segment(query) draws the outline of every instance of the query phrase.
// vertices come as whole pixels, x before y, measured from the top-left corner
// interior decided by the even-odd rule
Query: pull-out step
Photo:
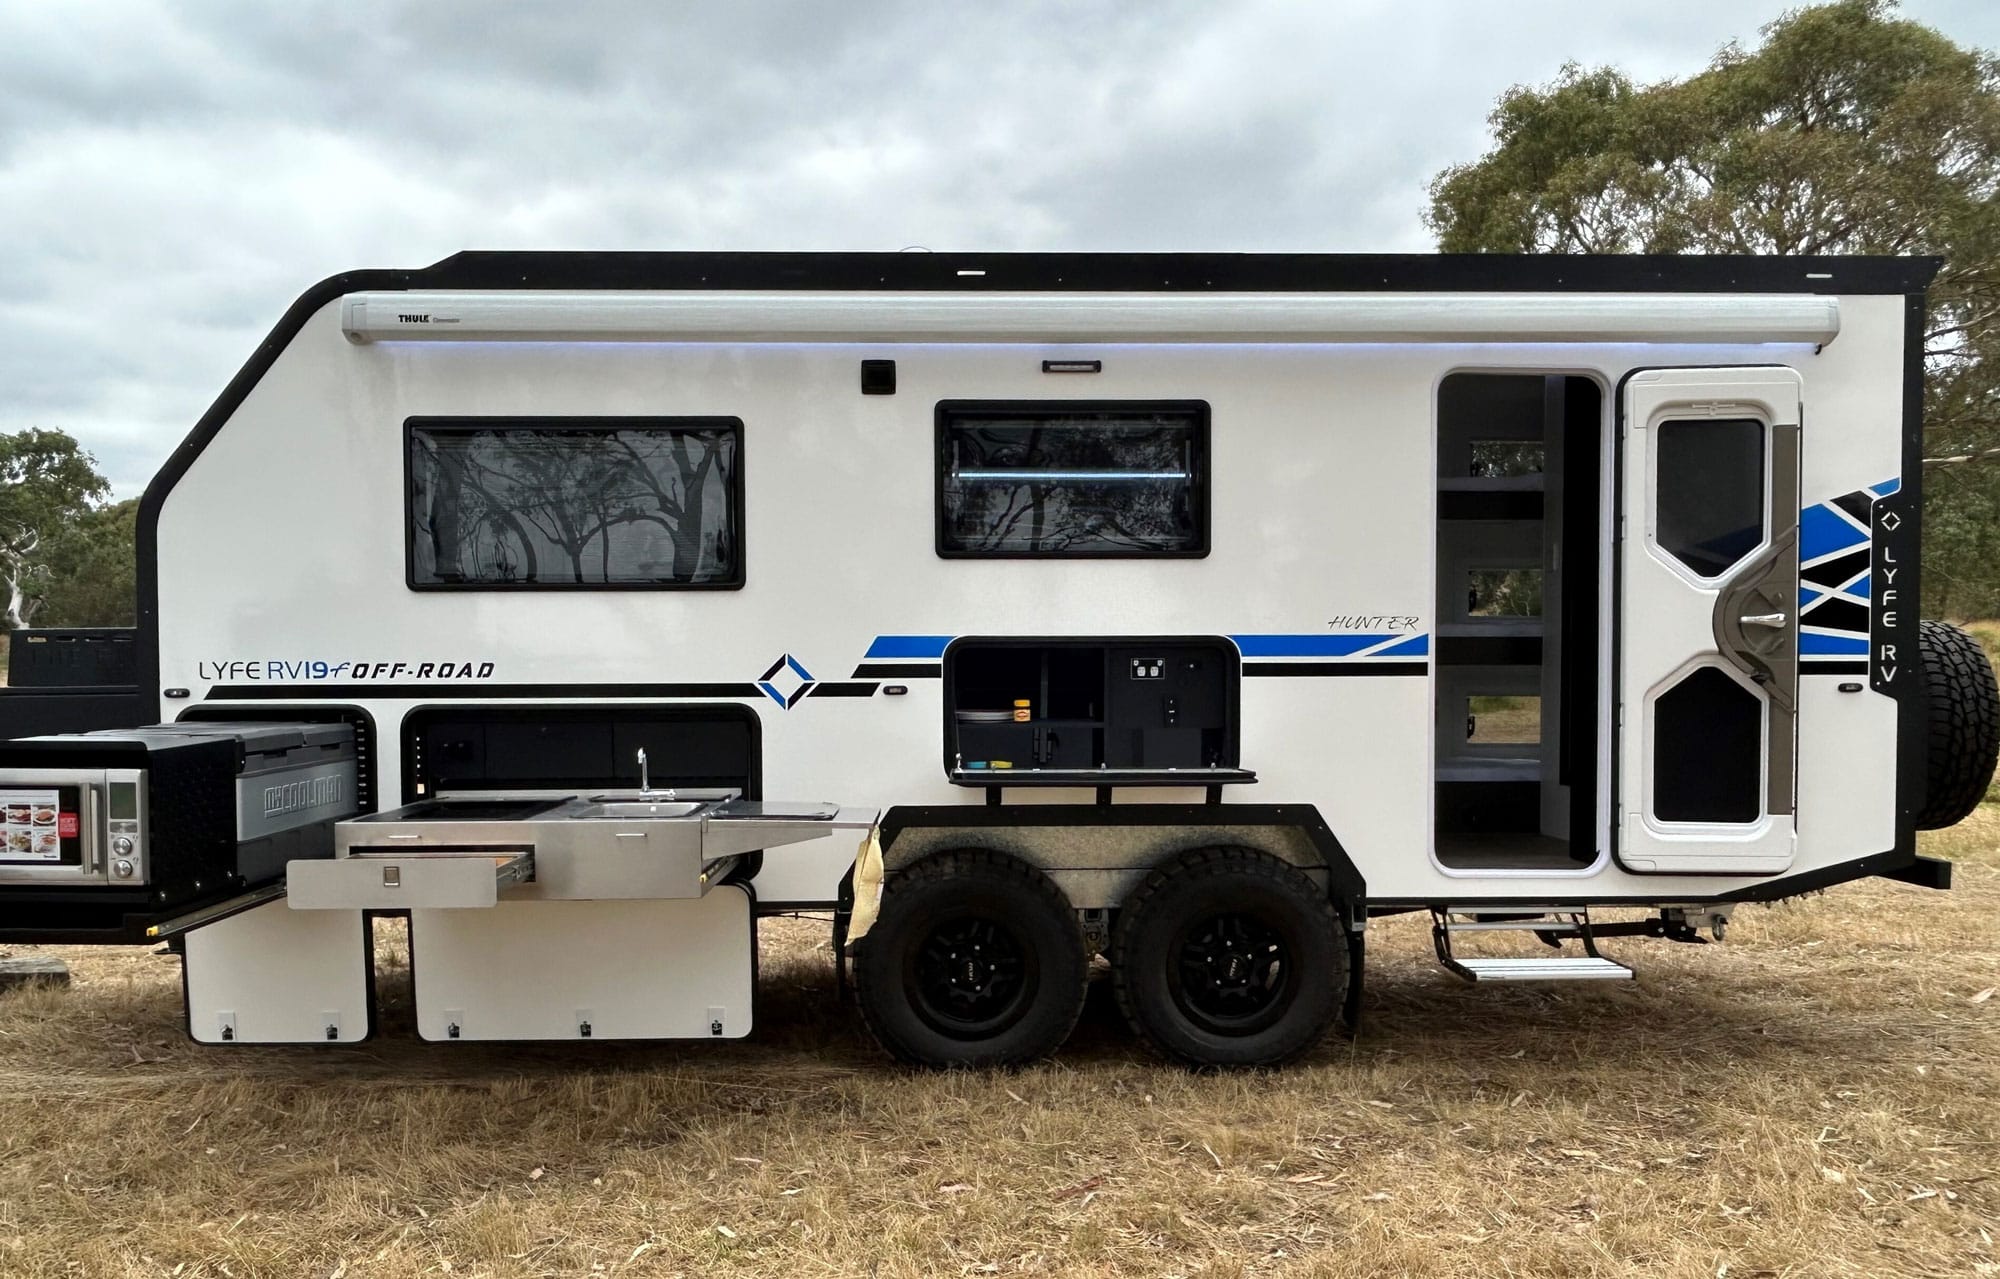
[[[1554,956],[1522,958],[1460,958],[1447,964],[1472,981],[1611,980],[1631,979],[1635,975],[1632,969],[1603,956]]]
[[[1490,907],[1446,906],[1432,910],[1434,947],[1443,966],[1469,982],[1588,980],[1627,980],[1636,976],[1632,969],[1598,953],[1587,909],[1525,906],[1501,908]],[[1543,943],[1558,950],[1569,939],[1579,940],[1584,953],[1532,957],[1464,958],[1454,955],[1453,939],[1458,933],[1522,931],[1533,932]]]

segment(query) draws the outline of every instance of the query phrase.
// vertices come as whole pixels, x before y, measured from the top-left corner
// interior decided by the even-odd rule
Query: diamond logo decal
[[[788,710],[811,691],[816,681],[797,659],[788,653],[783,655],[768,668],[757,682],[757,686],[782,707]]]

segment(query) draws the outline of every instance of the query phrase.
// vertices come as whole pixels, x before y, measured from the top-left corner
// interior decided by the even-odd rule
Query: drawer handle
[[[644,832],[615,832],[614,837],[618,839],[646,839],[648,835]]]

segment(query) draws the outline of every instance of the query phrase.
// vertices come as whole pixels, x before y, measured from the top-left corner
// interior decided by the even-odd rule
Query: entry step
[[[1588,955],[1522,958],[1456,958],[1456,966],[1474,982],[1569,980],[1628,980],[1636,976],[1633,969],[1605,957]]]
[[[1631,968],[1599,954],[1587,908],[1552,906],[1500,906],[1448,905],[1433,908],[1433,942],[1442,966],[1469,982],[1598,980],[1630,980],[1636,975]],[[1528,932],[1559,952],[1567,941],[1578,941],[1583,953],[1534,957],[1468,958],[1454,954],[1454,937],[1475,932]]]

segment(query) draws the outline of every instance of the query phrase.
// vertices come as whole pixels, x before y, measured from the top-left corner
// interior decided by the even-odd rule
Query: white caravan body
[[[420,800],[461,781],[418,751],[425,727],[475,709],[488,725],[593,708],[720,708],[747,724],[762,792],[880,808],[890,870],[939,847],[995,848],[1043,867],[1083,913],[1114,912],[1164,852],[1223,841],[1267,850],[1337,886],[1345,919],[1407,908],[1677,906],[1772,898],[1871,873],[1911,873],[1923,746],[1914,677],[1921,308],[1929,261],[972,255],[463,254],[425,270],[337,276],[303,297],[147,491],[141,518],[141,662],[163,719],[342,716],[361,728],[376,808]],[[702,479],[717,532],[694,549],[729,569],[673,579],[660,510],[600,509],[597,530],[502,530],[497,498],[444,512],[438,486],[476,482],[424,460],[470,432],[671,432],[679,423],[728,456]],[[1179,459],[1141,474],[1053,461],[967,463],[963,446],[1078,422],[1167,424]],[[758,911],[849,908],[853,842],[825,839],[770,851],[748,887]],[[1158,677],[1148,643],[1173,662],[1220,662],[1227,688],[1195,731],[1172,696],[1121,756],[1120,681]],[[1120,477],[1171,505],[1177,536],[1155,542],[1097,511],[1057,541],[967,521],[1040,519],[1048,512],[1119,500]],[[970,747],[965,686],[988,680],[974,718],[1008,727],[991,691],[1037,659],[1016,759]],[[1067,720],[1047,690],[1096,661]],[[654,581],[612,580],[617,556],[654,555]],[[1024,500],[964,494],[976,482],[1038,493]],[[1057,721],[1085,745],[1058,767]]]

